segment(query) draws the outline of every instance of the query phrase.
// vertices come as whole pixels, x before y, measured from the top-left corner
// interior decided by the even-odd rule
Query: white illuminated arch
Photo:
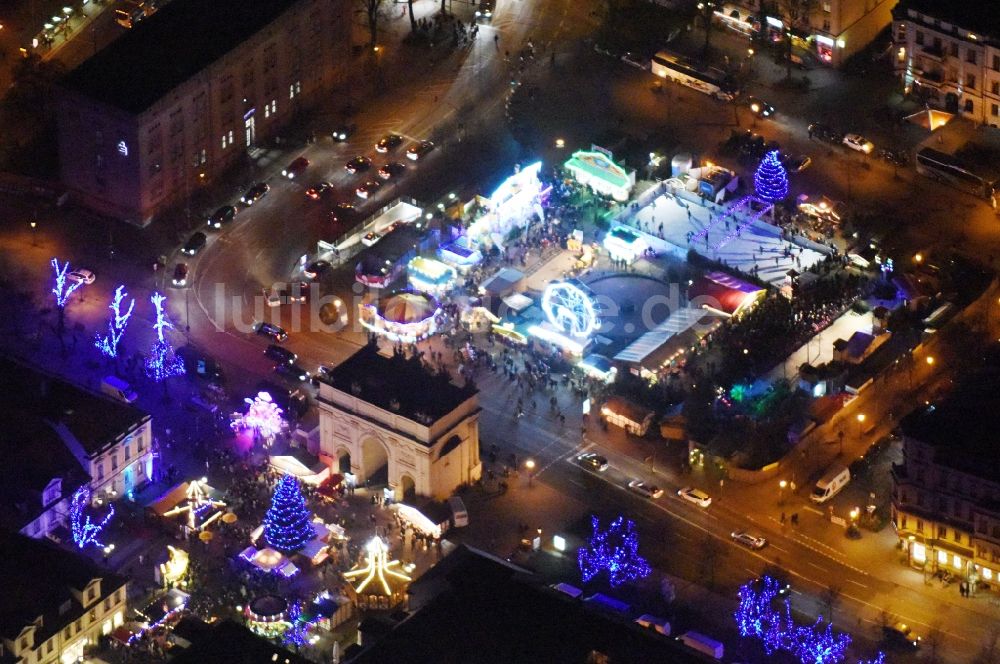
[[[548,285],[543,294],[542,301],[542,308],[551,324],[563,332],[575,338],[589,337],[598,326],[598,316],[593,302],[588,294],[575,285],[565,282],[555,282]]]

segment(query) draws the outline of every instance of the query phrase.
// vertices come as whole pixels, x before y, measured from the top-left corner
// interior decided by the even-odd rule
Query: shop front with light
[[[454,267],[464,273],[482,261],[483,257],[479,249],[473,246],[468,236],[461,236],[454,241],[443,245],[437,251],[439,258],[446,263]]]
[[[456,269],[439,261],[420,256],[416,256],[407,265],[407,272],[410,285],[413,289],[437,296],[443,295],[454,287],[457,277]]]
[[[636,181],[635,171],[629,171],[615,163],[607,153],[597,150],[575,152],[571,158],[564,163],[564,167],[576,181],[585,186],[589,187],[598,194],[609,196],[620,202],[627,201]]]
[[[603,242],[604,246],[608,251],[613,259],[623,261],[630,265],[650,247],[645,239],[637,232],[625,226],[617,226],[608,233]]]
[[[359,319],[363,327],[374,333],[394,341],[413,343],[433,335],[437,330],[437,319],[441,312],[439,301],[430,294],[404,291],[367,303],[359,304]]]
[[[545,220],[543,202],[551,188],[544,186],[539,177],[542,162],[538,161],[519,169],[501,183],[489,198],[477,197],[479,211],[468,227],[466,233],[471,242],[479,246],[499,245],[504,246],[506,239],[515,228],[524,229],[535,217]]]

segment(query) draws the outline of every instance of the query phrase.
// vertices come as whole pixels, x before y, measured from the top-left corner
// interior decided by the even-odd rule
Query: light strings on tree
[[[821,615],[812,626],[799,626],[792,620],[790,602],[786,599],[781,603],[776,602],[782,586],[773,577],[765,576],[756,582],[749,582],[741,587],[739,593],[740,602],[734,616],[740,635],[760,639],[766,654],[770,655],[779,650],[790,652],[804,664],[832,664],[844,661],[851,638],[848,634],[834,632],[831,623],[825,623]],[[876,658],[859,664],[883,664],[884,657],[880,652]]]
[[[296,477],[285,475],[279,482],[272,497],[272,501],[264,519],[264,538],[270,546],[284,553],[291,553],[301,548],[315,536],[311,522],[312,516],[306,505]]]
[[[601,529],[599,519],[592,515],[592,534],[586,547],[582,547],[578,552],[578,562],[583,582],[588,582],[602,572],[607,572],[611,585],[616,586],[650,575],[651,570],[646,560],[638,554],[638,536],[633,522],[620,516],[612,522],[606,530]]]
[[[174,327],[166,318],[164,307],[166,297],[155,291],[150,298],[156,310],[156,321],[153,326],[157,333],[157,340],[153,344],[145,363],[146,375],[155,382],[161,382],[167,378],[185,373],[183,361],[174,352],[173,348],[164,336],[164,330]]]
[[[103,336],[98,334],[95,340],[95,346],[105,356],[112,359],[118,357],[119,345],[129,321],[135,305],[135,299],[132,297],[127,310],[122,311],[122,303],[127,294],[124,285],[119,285],[109,306],[113,314],[108,323],[108,334]]]
[[[70,519],[73,542],[81,549],[89,545],[100,547],[105,546],[98,539],[99,535],[111,520],[115,512],[114,506],[109,504],[109,511],[100,523],[93,523],[90,518],[84,513],[90,502],[91,492],[89,487],[83,486],[73,494],[70,507]]]
[[[754,177],[755,190],[758,197],[770,203],[774,203],[785,199],[788,194],[788,179],[786,170],[780,162],[778,150],[772,150],[766,154],[756,170]]]
[[[308,635],[308,624],[301,621],[301,601],[295,601],[289,608],[287,616],[287,620],[290,625],[283,634],[283,645],[289,646],[301,647],[307,645]]]
[[[63,309],[66,305],[71,294],[78,288],[83,285],[82,281],[67,282],[66,276],[70,266],[68,261],[60,267],[59,262],[57,258],[52,258],[50,263],[54,270],[54,286],[51,292],[55,295],[56,305],[59,309]]]

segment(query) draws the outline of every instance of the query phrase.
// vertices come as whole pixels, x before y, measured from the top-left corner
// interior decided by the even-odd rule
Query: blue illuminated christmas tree
[[[612,586],[617,586],[649,575],[651,570],[646,560],[637,554],[638,536],[633,522],[620,516],[611,523],[608,529],[602,531],[598,518],[592,515],[592,534],[587,547],[581,548],[578,552],[578,563],[583,581],[588,582],[601,572],[606,571]]]
[[[778,151],[774,150],[767,153],[755,172],[754,180],[755,190],[758,197],[767,202],[774,203],[785,199],[788,194],[788,179],[786,170],[780,162]]]
[[[157,333],[157,339],[153,344],[145,362],[145,370],[148,377],[158,383],[170,377],[185,374],[185,369],[182,359],[176,355],[170,343],[165,339],[164,330],[174,327],[166,318],[164,307],[166,297],[155,291],[150,298],[156,310],[156,321],[153,326]]]
[[[86,485],[79,488],[72,496],[70,508],[70,522],[73,541],[81,549],[90,546],[100,547],[105,546],[97,539],[113,517],[115,512],[113,504],[109,506],[109,511],[99,523],[92,522],[89,516],[85,514],[86,510],[90,503],[91,489]]]
[[[264,518],[264,538],[271,547],[285,553],[290,553],[301,548],[315,536],[311,523],[312,516],[306,505],[296,478],[290,475],[285,475],[278,484],[273,495],[271,505]]]
[[[118,357],[119,344],[126,328],[135,305],[135,300],[132,298],[126,311],[122,312],[122,303],[127,294],[123,284],[116,289],[114,297],[109,307],[113,314],[108,323],[108,335],[96,335],[95,345],[102,354],[109,358],[113,359]]]

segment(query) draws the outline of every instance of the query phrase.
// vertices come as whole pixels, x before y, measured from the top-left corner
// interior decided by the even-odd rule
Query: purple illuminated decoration
[[[261,391],[252,399],[248,398],[244,400],[248,405],[247,412],[238,419],[231,423],[233,430],[248,429],[252,430],[263,439],[271,439],[284,428],[285,423],[282,417],[283,412],[281,408],[276,405],[268,392]]]
[[[153,326],[157,333],[157,340],[153,343],[145,363],[145,369],[147,376],[155,382],[159,383],[170,377],[184,374],[185,370],[183,362],[174,352],[173,348],[169,342],[165,340],[164,330],[174,327],[166,318],[164,307],[166,297],[155,291],[150,298],[156,310],[156,321]]]
[[[107,357],[113,359],[118,357],[119,344],[130,319],[136,300],[132,298],[126,311],[122,312],[122,303],[127,294],[124,285],[118,285],[114,297],[109,307],[113,314],[108,323],[108,335],[96,335],[95,345],[100,352]]]
[[[60,267],[59,262],[57,258],[51,258],[51,264],[54,270],[54,275],[55,283],[52,292],[55,297],[57,307],[61,310],[65,307],[71,294],[78,288],[83,285],[83,281],[67,281],[66,276],[69,270],[70,265],[68,261]]]
[[[596,516],[592,516],[592,534],[587,547],[581,548],[578,552],[578,562],[583,582],[588,582],[602,572],[607,572],[612,586],[617,586],[649,575],[651,570],[646,560],[637,554],[638,536],[633,522],[620,516],[611,523],[608,529],[602,531],[599,520]]]
[[[115,511],[114,506],[110,504],[108,513],[100,523],[93,523],[85,513],[86,509],[90,503],[91,491],[88,486],[83,486],[74,493],[71,500],[70,513],[70,518],[73,542],[81,549],[89,545],[100,547],[104,546],[98,539],[99,535],[108,524],[113,516]]]

